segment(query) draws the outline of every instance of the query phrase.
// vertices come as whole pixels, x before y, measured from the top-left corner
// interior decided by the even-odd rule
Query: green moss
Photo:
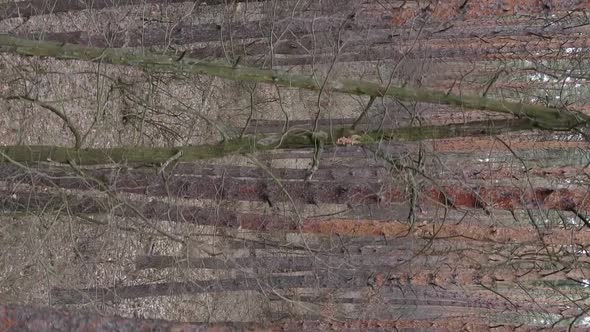
[[[493,121],[480,121],[462,124],[457,124],[441,126],[407,127],[364,133],[345,128],[334,129],[332,137],[320,132],[313,135],[309,131],[295,132],[282,138],[278,137],[271,140],[276,143],[262,145],[255,143],[267,138],[265,135],[248,136],[241,138],[228,140],[222,143],[196,146],[170,147],[120,147],[108,149],[80,149],[52,146],[10,146],[0,147],[1,153],[16,161],[26,163],[49,161],[64,163],[71,161],[81,165],[120,163],[163,163],[182,151],[181,161],[190,161],[217,158],[233,154],[250,153],[278,148],[310,148],[315,147],[317,141],[321,140],[327,145],[334,144],[339,137],[350,137],[354,135],[360,136],[360,144],[369,144],[382,140],[405,141],[413,141],[429,139],[490,135],[534,128],[532,122],[525,120],[497,120]],[[7,162],[0,154],[0,162]]]

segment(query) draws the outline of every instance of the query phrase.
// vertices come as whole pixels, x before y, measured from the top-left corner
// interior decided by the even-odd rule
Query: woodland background
[[[0,2],[0,292],[2,329],[37,326],[48,330],[103,326],[122,330],[143,327],[209,329],[390,331],[437,330],[445,331],[584,330],[590,325],[589,220],[590,143],[586,125],[589,115],[590,2],[582,0],[450,0],[446,1],[340,0],[191,1],[171,0],[25,0]],[[311,89],[262,82],[247,75],[232,79],[192,72],[191,59],[219,64],[231,74],[253,67],[312,79]],[[378,83],[386,89],[374,94],[337,92],[341,79]],[[55,55],[69,44],[94,47],[98,55],[79,51]],[[165,66],[147,65],[139,60],[157,54],[171,61]],[[403,88],[396,96],[383,96],[389,88]],[[403,96],[404,89],[426,93]],[[35,41],[27,47],[16,43],[25,39]],[[519,111],[529,104],[534,112]]]

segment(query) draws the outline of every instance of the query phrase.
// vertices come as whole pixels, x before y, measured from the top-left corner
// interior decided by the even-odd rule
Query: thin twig
[[[169,164],[181,158],[183,154],[183,152],[184,151],[180,150],[178,152],[163,163],[158,172],[159,175],[162,175]]]
[[[505,73],[505,70],[503,69],[494,74],[494,75],[491,79],[486,87],[485,91],[483,92],[482,97],[486,97],[486,96],[490,89],[493,85],[499,78],[502,73]]]
[[[74,136],[75,144],[75,149],[80,149],[82,145],[83,141],[79,132],[75,125],[71,121],[64,113],[55,107],[47,103],[31,97],[24,95],[19,95],[17,96],[12,96],[4,97],[4,99],[9,100],[25,100],[33,103],[39,105],[39,106],[48,110],[56,115],[62,119],[65,123]]]
[[[368,103],[359,116],[354,122],[351,127],[352,131],[353,129],[354,131],[359,124],[366,116],[366,115],[373,104],[376,98],[375,96],[371,96],[369,101]]]
[[[71,160],[69,160],[69,164],[72,169],[79,175],[84,179],[88,179],[96,183],[102,191],[106,193],[110,197],[122,203],[126,207],[133,211],[145,224],[148,227],[152,229],[159,234],[173,241],[178,243],[185,244],[185,240],[157,226],[147,218],[143,214],[138,208],[131,204],[126,201],[119,198],[116,193],[112,192],[104,182],[98,179],[88,175],[84,173],[82,169]]]
[[[314,153],[311,167],[307,170],[305,178],[305,182],[309,182],[312,178],[315,173],[319,168],[320,159],[324,148],[324,143],[328,136],[325,132],[318,132],[311,135],[315,145],[314,148]]]

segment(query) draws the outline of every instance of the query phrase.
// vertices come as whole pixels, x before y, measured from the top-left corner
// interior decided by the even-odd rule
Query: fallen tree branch
[[[162,164],[172,159],[179,161],[190,161],[217,158],[233,154],[249,153],[280,148],[310,148],[316,146],[316,139],[309,131],[296,131],[283,136],[264,135],[248,136],[227,140],[219,144],[209,144],[194,146],[170,147],[149,147],[135,146],[111,148],[78,149],[65,147],[36,145],[32,146],[21,145],[0,147],[0,163],[6,162],[10,160],[23,163],[45,162],[50,161],[60,163],[74,162],[79,165],[86,165],[116,163],[131,163]],[[414,141],[445,138],[475,136],[486,136],[536,128],[532,122],[524,119],[502,120],[480,121],[440,126],[404,127],[385,131],[381,130],[365,133],[353,131],[347,127],[334,130],[332,136],[328,136],[324,142],[325,146],[333,144],[341,137],[348,137],[352,135],[358,135],[360,143],[369,144],[383,140],[402,141]]]
[[[170,56],[146,53],[139,54],[120,49],[87,47],[73,44],[29,40],[0,34],[0,52],[31,56],[42,56],[65,60],[79,60],[138,67],[171,72],[209,75],[236,81],[256,82],[274,84],[281,86],[319,91],[323,85],[324,90],[357,95],[365,95],[373,97],[394,97],[401,101],[421,102],[451,105],[465,109],[484,110],[513,115],[531,120],[538,128],[557,130],[569,130],[590,121],[590,117],[584,114],[533,104],[529,104],[490,99],[478,96],[453,95],[438,91],[419,88],[397,87],[361,80],[327,80],[324,84],[312,76],[293,74],[280,71],[238,66],[198,60],[186,57],[179,59]]]

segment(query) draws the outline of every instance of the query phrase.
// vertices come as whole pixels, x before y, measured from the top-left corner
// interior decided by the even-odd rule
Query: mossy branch
[[[231,139],[219,144],[177,147],[140,147],[136,146],[99,149],[80,149],[52,146],[8,146],[0,147],[0,163],[8,161],[7,157],[14,161],[25,163],[45,162],[49,161],[61,163],[68,163],[73,162],[79,165],[106,164],[111,163],[138,163],[163,164],[172,159],[179,161],[190,161],[217,158],[233,154],[242,154],[279,148],[310,148],[316,146],[318,138],[306,131],[295,131],[284,136],[262,135]],[[522,119],[520,120],[504,120],[484,121],[438,126],[408,127],[364,133],[353,131],[348,127],[335,130],[333,136],[322,139],[325,145],[333,144],[341,137],[348,137],[352,135],[359,135],[361,143],[370,144],[381,140],[410,141],[458,137],[495,135],[514,131],[535,129],[535,125],[530,121]]]
[[[0,52],[31,56],[50,57],[60,59],[89,61],[153,69],[165,71],[209,75],[231,80],[277,84],[281,86],[319,91],[322,87],[320,81],[310,76],[293,74],[280,71],[229,65],[186,58],[179,59],[175,57],[146,53],[141,54],[119,49],[107,48],[97,48],[46,41],[36,41],[13,37],[5,34],[0,34]],[[511,102],[476,96],[453,95],[442,92],[420,88],[396,87],[360,80],[329,80],[322,86],[326,90],[357,95],[365,95],[373,97],[393,97],[403,101],[422,102],[452,105],[465,109],[485,110],[510,114],[536,122],[538,127],[548,129],[567,130],[586,123],[590,118],[585,115],[537,105]]]

